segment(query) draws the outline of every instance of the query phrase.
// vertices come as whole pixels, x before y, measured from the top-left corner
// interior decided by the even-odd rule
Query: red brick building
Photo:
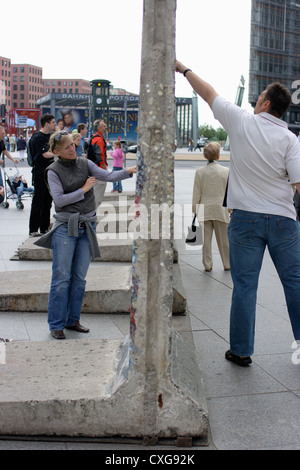
[[[11,64],[11,108],[35,108],[37,99],[41,98],[44,94],[43,91],[42,68],[40,67],[29,64]]]

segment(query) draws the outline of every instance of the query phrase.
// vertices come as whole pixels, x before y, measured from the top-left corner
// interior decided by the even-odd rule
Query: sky
[[[46,3],[39,0],[17,0],[10,2],[6,1],[2,11],[6,20],[1,23],[1,40],[0,56],[10,58],[13,63],[29,63],[43,68],[43,78],[79,78],[91,80],[100,78],[110,80],[112,85],[117,88],[123,88],[132,93],[139,93],[140,79],[143,10],[143,0],[90,0],[80,1],[52,0]],[[251,0],[177,0],[176,23],[176,57],[200,76],[213,85],[217,93],[234,102],[241,75],[245,76],[246,86],[242,107],[251,110],[248,100],[248,86]],[[175,74],[175,91],[177,97],[192,97],[192,90],[187,81],[182,75]],[[215,127],[219,126],[206,104],[199,98],[199,124],[207,123]]]

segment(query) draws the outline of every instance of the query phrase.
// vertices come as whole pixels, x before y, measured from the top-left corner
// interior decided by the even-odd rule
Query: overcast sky
[[[28,63],[43,67],[43,78],[81,78],[89,80],[101,78],[110,80],[113,86],[122,88],[139,94],[143,5],[143,0],[90,0],[80,1],[52,0],[46,3],[39,0],[16,0],[10,3],[6,0],[2,10],[0,55],[11,59],[12,63]],[[176,55],[178,59],[214,86],[218,93],[234,101],[241,74],[246,78],[246,89],[243,104],[248,110],[248,80],[251,0],[177,0],[176,29]],[[176,74],[176,96],[187,97],[193,96],[185,78]],[[199,100],[199,123],[207,122],[215,127],[219,125],[213,118],[206,105]]]

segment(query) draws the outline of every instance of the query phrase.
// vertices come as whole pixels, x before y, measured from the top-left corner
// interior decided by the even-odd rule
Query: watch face
[[[97,98],[96,101],[97,104],[101,104],[102,103],[102,99],[101,98]]]

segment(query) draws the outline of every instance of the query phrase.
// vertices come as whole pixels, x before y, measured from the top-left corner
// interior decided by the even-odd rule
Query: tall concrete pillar
[[[170,218],[170,234],[164,232],[161,226],[153,231],[153,207],[165,208],[160,213],[160,219],[168,219],[174,200],[174,165],[175,119],[174,71],[175,59],[175,26],[176,0],[144,0],[144,11],[138,135],[139,140],[137,185],[136,189],[137,219],[141,218],[148,214],[146,229],[141,237],[136,240],[134,245],[130,337],[130,351],[128,355],[127,372],[135,384],[135,399],[140,402],[140,414],[139,431],[142,435],[171,437],[182,436],[201,436],[207,433],[207,413],[200,374],[193,350],[171,328],[173,293],[173,213]]]
[[[131,334],[132,340],[138,351],[138,363],[144,363],[145,373],[155,377],[155,383],[160,374],[164,374],[169,366],[170,321],[171,317],[173,293],[172,284],[173,262],[173,213],[170,218],[170,233],[162,233],[162,218],[167,219],[174,202],[174,160],[173,156],[175,132],[174,66],[175,58],[174,46],[175,38],[175,18],[176,0],[144,0],[144,13],[140,93],[140,109],[138,127],[138,168],[136,193],[137,217],[147,218],[147,228],[135,242],[134,247],[133,272],[133,293],[131,311]],[[159,224],[153,234],[153,208],[161,208],[165,204],[165,210],[159,212]],[[139,204],[143,209],[139,210]]]

